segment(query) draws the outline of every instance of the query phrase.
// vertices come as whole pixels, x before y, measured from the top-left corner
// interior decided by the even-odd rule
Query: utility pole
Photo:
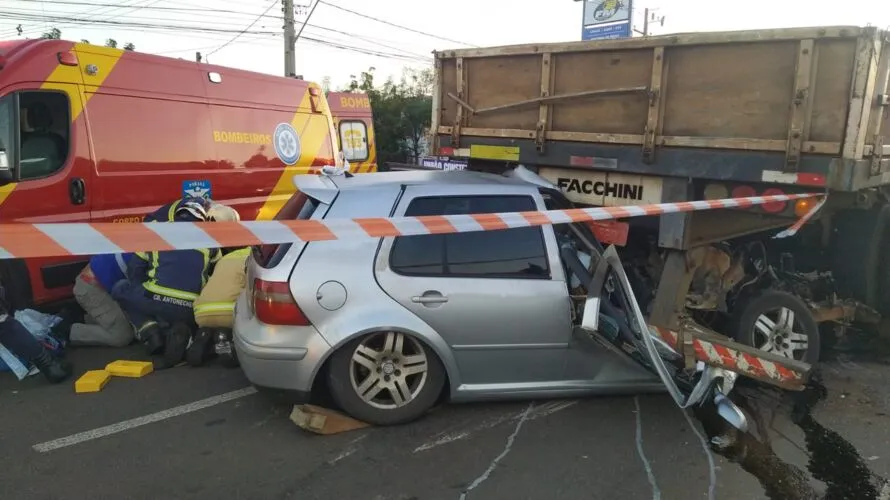
[[[296,69],[295,50],[296,36],[294,26],[295,22],[294,17],[294,4],[293,0],[282,0],[283,5],[284,23],[284,57],[285,77],[296,77]]]
[[[644,36],[650,36],[650,23],[658,23],[662,26],[664,26],[665,16],[656,16],[655,9],[645,8],[644,10],[644,14],[643,31],[635,30],[636,31]]]

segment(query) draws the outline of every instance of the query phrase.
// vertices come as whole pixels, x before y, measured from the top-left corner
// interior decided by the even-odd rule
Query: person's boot
[[[215,342],[213,348],[214,352],[219,358],[221,362],[225,367],[232,368],[238,367],[239,364],[232,340],[232,329],[216,329],[215,336]]]
[[[212,349],[213,331],[208,328],[202,327],[197,329],[191,343],[187,348],[186,359],[189,364],[194,367],[200,367],[209,359],[212,353]]]
[[[191,331],[189,327],[183,323],[176,323],[171,328],[166,331],[166,341],[163,353],[163,368],[172,368],[181,362],[185,355],[191,336]]]
[[[165,340],[164,335],[160,327],[157,323],[153,323],[143,327],[140,332],[140,337],[146,349],[147,354],[151,356],[159,354],[165,349]]]
[[[40,353],[31,361],[45,377],[50,383],[59,383],[70,377],[73,371],[72,366],[68,361],[54,356],[50,351],[42,347]]]

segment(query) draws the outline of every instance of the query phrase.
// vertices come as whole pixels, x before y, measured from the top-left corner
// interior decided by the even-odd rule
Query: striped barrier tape
[[[758,352],[756,356],[722,344],[732,342],[726,341],[717,342],[708,340],[707,335],[699,336],[693,327],[688,329],[687,336],[693,347],[696,359],[710,365],[720,367],[747,377],[773,384],[792,390],[801,390],[808,377],[808,369],[789,359],[780,357],[764,352]],[[650,331],[655,333],[670,346],[678,352],[682,352],[679,343],[679,334],[671,330],[650,325]],[[776,361],[764,358],[771,357]]]
[[[12,223],[0,224],[0,259],[85,255],[145,251],[161,251],[323,241],[353,238],[371,238],[484,231],[555,224],[621,219],[635,217],[727,208],[746,208],[765,204],[825,196],[818,193],[807,193],[644,205],[543,211],[438,216],[310,220],[219,222],[194,223],[188,222],[156,223],[50,223],[32,224]]]

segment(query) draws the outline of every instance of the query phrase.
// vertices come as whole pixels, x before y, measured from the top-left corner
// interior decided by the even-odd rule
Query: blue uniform
[[[99,283],[109,293],[117,282],[126,278],[127,266],[129,261],[134,255],[129,253],[127,254],[106,254],[93,256],[89,262],[90,269]]]
[[[127,265],[127,279],[114,288],[112,295],[118,301],[137,330],[137,338],[149,326],[158,322],[171,323],[181,322],[190,324],[194,321],[192,305],[209,277],[210,268],[221,256],[220,249],[198,249],[156,252],[137,252]],[[184,201],[198,201],[206,205],[210,203],[206,199],[187,197],[163,206],[145,217],[145,222],[170,222],[190,219],[176,217],[176,210]]]

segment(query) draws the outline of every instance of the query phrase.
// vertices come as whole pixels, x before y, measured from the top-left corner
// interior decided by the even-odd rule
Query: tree
[[[357,76],[353,75],[350,84],[343,90],[351,92],[362,92],[368,94],[374,116],[374,126],[376,137],[376,146],[379,162],[416,162],[423,153],[425,140],[431,121],[432,89],[433,75],[431,70],[418,71],[406,69],[398,83],[389,77],[380,87],[376,85],[374,79],[375,68],[371,67]]]
[[[61,40],[61,30],[54,27],[50,31],[46,32],[41,35],[41,39],[48,39]],[[106,40],[105,47],[118,48],[118,42],[114,39],[110,38]],[[123,46],[123,50],[131,51],[135,51],[135,46],[132,42],[128,42]],[[90,44],[89,40],[81,39],[81,43]]]
[[[57,28],[53,28],[48,32],[46,32],[42,34],[41,38],[44,39],[52,39],[57,40],[61,39],[61,31]]]

